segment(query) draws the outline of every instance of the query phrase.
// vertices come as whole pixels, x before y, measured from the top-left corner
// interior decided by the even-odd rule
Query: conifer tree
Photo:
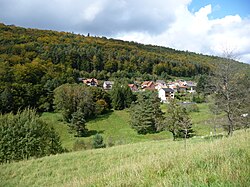
[[[70,122],[69,125],[69,126],[71,130],[75,132],[75,136],[80,137],[81,137],[87,134],[88,131],[86,127],[86,122],[84,118],[84,114],[82,113],[80,109],[77,110],[77,111],[72,114],[71,124]]]
[[[154,133],[157,131],[158,127],[162,121],[163,115],[163,114],[160,108],[160,103],[156,95],[155,94],[145,95],[147,94],[142,94],[138,96],[138,98],[137,102],[132,105],[131,110],[131,119],[130,123],[132,127],[133,128],[140,134]]]
[[[0,94],[0,112],[4,113],[11,112],[13,105],[12,107],[13,97],[11,91],[12,90],[8,87],[6,87],[4,91]]]
[[[132,92],[131,90],[126,83],[121,83],[120,81],[116,81],[114,85],[111,93],[112,101],[112,105],[115,110],[122,110],[126,108],[130,107],[130,106],[132,102],[134,97]]]
[[[103,137],[99,134],[98,133],[94,136],[93,143],[93,148],[97,149],[98,148],[105,148],[106,146],[106,145],[103,141]]]

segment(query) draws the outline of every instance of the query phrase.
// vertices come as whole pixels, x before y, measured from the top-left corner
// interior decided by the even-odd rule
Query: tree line
[[[88,78],[94,77],[101,80],[113,79],[123,77],[133,80],[137,78],[146,79],[169,78],[169,76],[182,76],[191,77],[203,73],[207,73],[214,67],[209,63],[216,57],[211,57],[188,52],[183,52],[168,48],[140,44],[132,42],[128,42],[100,37],[89,37],[70,33],[32,29],[28,29],[0,24],[0,105],[1,113],[15,112],[19,109],[23,109],[29,106],[36,109],[40,112],[53,110],[53,90],[59,86],[66,83],[77,83],[79,77]]]

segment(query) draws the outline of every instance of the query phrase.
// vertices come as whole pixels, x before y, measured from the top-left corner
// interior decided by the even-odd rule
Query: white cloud
[[[213,12],[211,5],[203,6],[199,11],[193,13],[188,11],[187,7],[180,7],[180,9],[175,11],[177,12],[177,15],[175,22],[171,24],[171,26],[163,32],[161,34],[152,36],[153,35],[137,32],[129,33],[125,33],[117,35],[118,38],[128,40],[132,40],[143,43],[160,45],[174,48],[182,50],[187,50],[202,53],[216,55],[222,55],[224,50],[232,50],[238,57],[242,62],[250,63],[250,18],[242,18],[238,15],[228,15],[223,18],[219,19],[209,19],[209,15]]]
[[[100,12],[102,10],[102,6],[100,2],[99,4],[98,0],[97,2],[94,2],[88,6],[84,11],[83,9],[83,16],[84,20],[89,21],[93,21]]]

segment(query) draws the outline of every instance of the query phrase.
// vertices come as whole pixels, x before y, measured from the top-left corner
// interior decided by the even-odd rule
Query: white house
[[[104,81],[103,86],[104,89],[107,90],[111,90],[114,84],[114,82],[112,81]]]
[[[170,88],[161,88],[158,92],[158,96],[161,100],[161,102],[165,103],[170,99],[174,99],[174,90]]]
[[[188,91],[189,93],[193,93],[197,91],[196,90],[197,83],[191,81],[187,81],[187,84],[186,85],[188,89],[189,87]]]

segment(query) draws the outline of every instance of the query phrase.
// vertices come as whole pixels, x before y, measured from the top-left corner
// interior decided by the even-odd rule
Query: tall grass
[[[82,151],[47,157],[35,160],[22,161],[22,162],[0,165],[0,186],[227,186],[250,186],[250,180],[249,176],[250,170],[250,130],[236,132],[233,137],[225,138],[214,140],[188,140],[188,146],[185,151],[182,141],[175,142],[166,140],[145,142],[118,146],[104,149],[94,150]]]

